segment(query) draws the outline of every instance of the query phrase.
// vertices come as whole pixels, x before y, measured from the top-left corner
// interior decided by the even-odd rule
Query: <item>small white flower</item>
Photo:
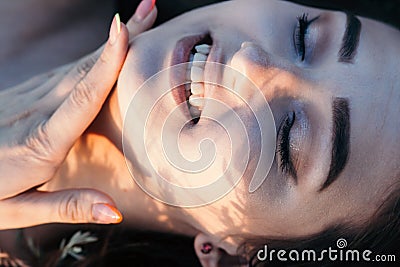
[[[79,255],[83,252],[82,245],[84,245],[90,243],[95,242],[98,240],[96,236],[91,236],[91,232],[87,232],[81,233],[83,232],[79,231],[72,236],[67,244],[65,244],[67,239],[63,239],[60,244],[60,249],[62,252],[60,259],[64,259],[68,254],[77,260],[83,260],[85,256],[81,255]]]

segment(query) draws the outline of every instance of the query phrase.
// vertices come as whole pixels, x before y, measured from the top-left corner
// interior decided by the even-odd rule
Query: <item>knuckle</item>
[[[109,54],[105,49],[101,54],[99,58],[100,63],[106,65],[111,61],[110,59],[110,55]]]
[[[90,55],[90,56],[86,58],[79,64],[78,63],[77,69],[78,77],[81,79],[86,76],[89,71],[91,70],[96,61],[96,58],[92,55]]]
[[[97,97],[97,93],[92,84],[90,83],[85,79],[81,79],[76,85],[74,89],[71,93],[70,100],[74,106],[79,107],[83,107],[89,104],[93,101],[95,101]]]
[[[80,193],[78,192],[73,192],[64,197],[64,199],[62,200],[58,210],[59,218],[64,222],[87,222],[86,217],[87,217],[83,207],[80,202]]]
[[[46,163],[52,163],[48,166],[53,166],[57,161],[57,154],[55,150],[54,151],[54,146],[50,137],[48,129],[48,124],[44,121],[37,126],[33,128],[33,129],[25,140],[25,146],[28,150],[28,155],[31,159],[35,159],[41,162]]]

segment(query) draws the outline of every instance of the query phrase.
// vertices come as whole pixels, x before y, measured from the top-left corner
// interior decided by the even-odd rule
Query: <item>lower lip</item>
[[[173,97],[178,106],[179,105],[184,102],[186,102],[186,91],[185,89],[187,65],[181,63],[187,63],[189,60],[190,54],[193,47],[207,35],[203,34],[201,35],[189,36],[179,40],[174,50],[171,62],[171,66],[183,64],[174,68],[170,75],[170,84],[173,89],[172,92]],[[185,112],[191,117],[188,109],[185,109]]]

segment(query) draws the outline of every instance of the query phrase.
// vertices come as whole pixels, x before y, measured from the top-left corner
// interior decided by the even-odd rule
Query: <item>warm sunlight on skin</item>
[[[120,77],[117,90],[92,130],[107,136],[115,145],[103,141],[105,137],[91,136],[85,144],[81,139],[68,158],[65,166],[60,169],[58,182],[69,177],[65,184],[96,187],[110,193],[124,213],[126,224],[172,230],[193,235],[197,231],[209,233],[221,239],[230,236],[229,243],[238,245],[245,236],[294,237],[317,233],[336,222],[358,225],[370,218],[399,177],[398,163],[400,153],[398,104],[400,100],[398,70],[400,64],[396,57],[399,53],[400,32],[388,26],[368,19],[359,18],[362,25],[358,44],[351,58],[341,59],[340,51],[348,19],[345,13],[327,11],[302,6],[283,1],[236,0],[197,10],[179,17],[134,39]],[[123,115],[133,94],[145,80],[161,70],[170,66],[176,44],[184,37],[208,34],[212,37],[213,47],[209,56],[242,72],[261,89],[269,103],[276,122],[277,133],[287,137],[277,138],[277,152],[274,163],[267,179],[254,194],[248,193],[249,178],[246,174],[234,190],[220,200],[200,208],[182,209],[164,205],[149,197],[134,184],[126,168],[120,146]],[[214,132],[216,126],[201,119],[199,123],[190,128],[187,136],[194,136],[183,140],[183,153],[192,153],[193,147],[197,148],[196,137],[203,131]],[[294,40],[298,20],[305,12],[312,21],[304,41],[303,53]],[[89,156],[91,166],[76,167],[75,157],[81,154]],[[348,159],[341,162],[333,151],[343,151],[348,138]],[[137,151],[132,151],[136,156],[137,170],[145,175],[152,171],[139,168],[142,155]],[[171,98],[163,103],[162,110],[171,110],[178,104]],[[163,114],[152,118],[151,123],[159,127],[163,122]],[[149,151],[154,158],[161,157],[161,152],[155,149]],[[216,145],[223,144],[222,136],[213,136]],[[207,96],[217,98],[220,92],[209,90]],[[132,127],[143,117],[129,118]],[[74,175],[80,179],[72,180],[70,170],[78,170]],[[148,131],[148,140],[156,138],[154,132]],[[167,173],[173,173],[172,168],[163,170]],[[255,167],[250,163],[248,172]],[[287,129],[286,134],[282,134],[281,129]],[[251,42],[242,47],[243,42]],[[120,192],[121,187],[128,192]]]
[[[108,176],[108,186],[115,187],[123,191],[126,191],[132,187],[133,181],[126,179],[122,180],[113,174],[125,172],[125,166],[115,163],[124,160],[120,153],[113,153],[115,146],[111,143],[105,137],[94,134],[88,134],[86,137],[79,140],[70,152],[68,159],[68,164],[62,166],[59,170],[59,174],[62,176],[78,180],[84,183],[90,183],[94,179],[91,177],[99,177]],[[60,186],[66,186],[68,181],[60,181],[60,183],[65,182]],[[102,155],[100,159],[93,155]],[[46,190],[51,190],[51,187],[47,187]],[[97,166],[94,169],[93,166]]]

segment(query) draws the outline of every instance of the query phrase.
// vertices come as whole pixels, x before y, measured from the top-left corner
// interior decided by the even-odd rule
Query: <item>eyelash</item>
[[[278,146],[277,151],[280,156],[280,168],[283,173],[288,174],[292,176],[296,179],[296,172],[294,167],[292,161],[290,154],[290,131],[296,119],[295,112],[290,112],[286,117],[278,131]]]
[[[308,14],[303,13],[301,16],[297,17],[298,22],[295,31],[294,38],[294,42],[296,50],[298,55],[301,59],[301,61],[304,61],[306,52],[305,49],[305,38],[309,25],[316,19],[314,19],[310,21],[308,19]]]

